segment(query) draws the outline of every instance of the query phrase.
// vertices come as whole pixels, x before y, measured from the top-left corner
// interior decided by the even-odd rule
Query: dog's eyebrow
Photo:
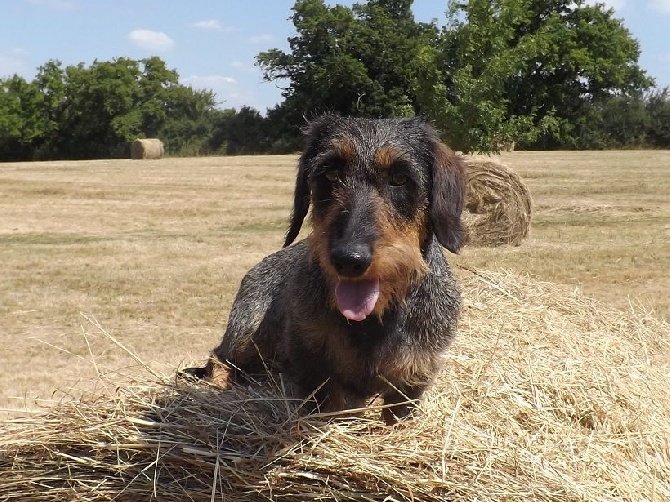
[[[406,150],[396,145],[388,144],[380,147],[374,154],[374,163],[378,168],[385,169],[390,169],[395,164],[401,161],[407,162],[410,161],[410,153]]]
[[[357,154],[356,146],[349,138],[343,137],[336,137],[327,142],[323,150],[314,157],[312,162],[316,169],[327,167],[343,167],[343,165],[354,160]]]
[[[315,156],[313,160],[314,169],[318,172],[331,168],[338,168],[343,167],[346,161],[338,152],[334,150],[329,150],[321,153]]]
[[[350,140],[352,139],[342,136],[344,137],[336,137],[331,140],[330,145],[335,153],[342,159],[346,162],[350,162],[354,160],[358,152],[355,144]]]

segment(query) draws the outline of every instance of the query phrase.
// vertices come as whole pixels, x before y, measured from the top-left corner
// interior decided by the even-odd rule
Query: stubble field
[[[123,351],[121,344],[158,372],[168,374],[185,365],[202,361],[221,336],[235,291],[245,271],[267,254],[279,249],[290,209],[296,156],[213,158],[0,164],[0,363],[0,409],[36,408],[71,393],[77,395],[96,385],[97,372],[134,373],[139,363]],[[531,237],[519,247],[467,248],[449,261],[472,269],[505,269],[580,288],[587,294],[624,309],[638,303],[662,319],[670,318],[670,196],[670,151],[625,152],[517,152],[504,154],[499,158],[522,176],[534,198]]]

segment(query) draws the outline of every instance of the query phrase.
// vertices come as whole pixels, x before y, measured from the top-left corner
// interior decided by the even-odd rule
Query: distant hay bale
[[[481,158],[467,158],[466,163],[467,180],[465,210],[463,217],[468,235],[467,245],[479,247],[493,247],[503,245],[519,245],[529,234],[531,218],[531,197],[529,191],[517,174],[501,163]]]
[[[508,136],[504,135],[496,135],[493,139],[491,147],[495,151],[501,151],[510,152],[514,151],[515,147],[515,141]]]
[[[153,138],[148,139],[137,139],[131,143],[131,159],[161,159],[164,154],[164,146],[161,140]]]
[[[0,501],[120,500],[203,501],[218,500],[393,500],[397,501],[496,500],[573,501],[590,500],[670,500],[670,325],[643,312],[615,310],[570,290],[511,274],[458,272],[464,277],[464,316],[444,372],[414,418],[389,428],[380,422],[378,409],[355,419],[326,421],[321,417],[301,417],[298,403],[286,399],[279,389],[253,385],[224,392],[209,385],[149,377],[144,381],[121,385],[113,372],[106,383],[112,395],[94,394],[0,426]]]

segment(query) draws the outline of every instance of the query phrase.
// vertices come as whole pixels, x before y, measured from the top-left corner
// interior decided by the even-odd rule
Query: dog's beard
[[[389,232],[391,239],[384,236],[376,242],[372,263],[363,276],[357,279],[341,277],[330,262],[329,231],[315,231],[308,237],[310,259],[316,258],[331,288],[330,293],[331,306],[349,321],[363,321],[372,314],[381,319],[385,311],[393,305],[403,303],[408,292],[428,269],[421,253],[420,245],[424,237],[425,225],[411,226],[394,228]],[[328,227],[329,222],[318,220],[312,213],[312,226],[316,229]],[[399,234],[402,238],[396,238]]]

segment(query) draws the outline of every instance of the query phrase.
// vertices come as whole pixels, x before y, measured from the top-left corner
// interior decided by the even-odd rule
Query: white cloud
[[[74,2],[66,0],[28,0],[28,3],[38,6],[48,7],[53,9],[62,10],[71,10],[77,8],[77,4]]]
[[[236,32],[241,30],[237,27],[228,25],[222,25],[218,20],[214,19],[210,19],[191,23],[189,26],[196,29],[213,31],[230,32]]]
[[[141,29],[132,31],[128,34],[128,39],[130,40],[141,48],[153,51],[165,51],[171,49],[174,45],[174,41],[169,36],[162,32]]]
[[[208,88],[233,85],[237,83],[235,79],[231,77],[219,75],[213,75],[203,76],[193,75],[183,79],[182,82],[195,88],[204,89]]]
[[[253,105],[256,99],[252,92],[241,83],[234,78],[222,75],[210,75],[204,76],[192,75],[180,80],[183,84],[191,86],[195,89],[210,90],[215,93],[218,106],[225,108],[229,108],[233,107],[238,108],[245,105]]]
[[[196,22],[191,24],[192,27],[205,30],[210,30],[221,31],[223,28],[218,20],[214,19],[206,20]]]
[[[6,51],[0,49],[0,78],[8,77],[17,74],[21,75],[25,77],[29,72],[28,65],[24,59],[25,51],[21,49],[16,48]]]
[[[627,0],[587,0],[585,4],[591,5],[600,4],[604,4],[606,9],[613,8],[617,14],[625,9],[627,5]]]
[[[663,13],[670,14],[670,0],[651,0],[650,5],[652,9]]]
[[[272,35],[268,34],[262,34],[254,36],[248,38],[248,42],[252,44],[258,44],[263,43],[270,42],[275,39]]]
[[[237,70],[247,72],[254,72],[255,68],[252,64],[246,63],[239,61],[234,61],[230,63],[231,64],[229,65]]]

